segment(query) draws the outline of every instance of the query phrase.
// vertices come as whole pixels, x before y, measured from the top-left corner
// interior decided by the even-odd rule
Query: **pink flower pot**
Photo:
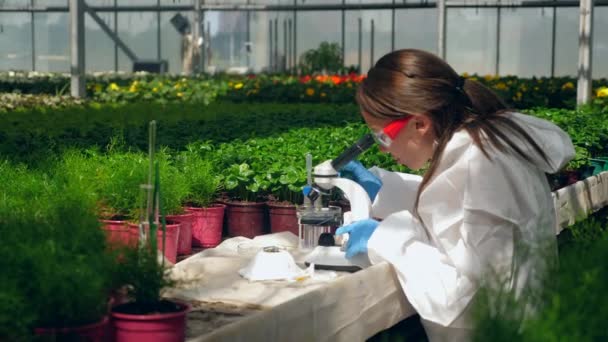
[[[98,342],[104,342],[108,340],[106,334],[109,320],[106,315],[101,321],[91,324],[78,327],[66,328],[35,328],[35,335],[40,336],[42,340],[63,341],[75,341]]]
[[[194,246],[208,248],[215,247],[221,242],[224,217],[224,213],[226,206],[222,204],[214,204],[209,207],[203,208],[191,207],[187,207],[186,210],[194,214],[194,219],[192,227],[192,243]]]
[[[179,311],[166,313],[144,314],[131,314],[118,312],[123,305],[114,307],[111,314],[114,331],[114,342],[140,342],[144,341],[165,342],[180,342],[185,341],[186,315],[189,310],[189,306],[182,303],[174,303],[179,307]],[[128,306],[134,304],[124,304]]]
[[[136,246],[137,240],[133,238],[133,237],[127,224],[127,221],[121,220],[113,220],[99,220],[102,224],[102,228],[106,234],[106,239],[107,243],[110,248],[115,248],[127,246],[128,247],[132,247]]]
[[[177,257],[178,242],[180,230],[180,225],[171,221],[167,221],[166,228],[166,236],[165,234],[166,245],[164,254],[167,259],[172,263],[176,263]],[[139,228],[137,224],[129,223],[128,225],[135,240],[138,241],[139,237]],[[163,233],[159,225],[157,233],[157,239],[158,243],[157,247],[159,251],[163,251]]]
[[[187,213],[180,215],[170,215],[166,216],[166,219],[180,224],[180,230],[178,242],[178,249],[177,251],[178,255],[188,255],[192,253],[192,227],[195,216],[191,213]]]

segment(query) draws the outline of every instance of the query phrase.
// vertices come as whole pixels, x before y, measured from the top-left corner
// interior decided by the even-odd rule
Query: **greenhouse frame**
[[[201,58],[193,71],[212,72],[226,70],[237,72],[256,71],[286,72],[298,64],[300,54],[323,41],[337,42],[342,50],[345,65],[352,65],[364,73],[381,54],[400,48],[413,47],[429,50],[445,58],[461,72],[500,75],[516,75],[521,77],[570,75],[589,79],[608,76],[607,66],[598,64],[594,70],[591,62],[608,59],[608,38],[604,35],[592,35],[608,24],[608,1],[467,1],[412,1],[282,0],[266,1],[244,0],[213,1],[167,0],[40,0],[17,1],[0,0],[3,39],[19,43],[11,46],[0,43],[0,64],[2,69],[62,72],[132,71],[137,61],[143,67],[163,68],[172,73],[183,72],[180,61],[183,55],[178,44],[183,37],[171,20],[177,17],[188,27],[191,21],[202,23],[192,27],[193,41],[199,41]],[[581,95],[581,101],[588,97],[586,89]],[[69,22],[75,23],[68,36]],[[584,82],[578,84],[585,89],[589,88]],[[73,94],[82,94],[76,86]],[[109,51],[113,58],[106,58]]]

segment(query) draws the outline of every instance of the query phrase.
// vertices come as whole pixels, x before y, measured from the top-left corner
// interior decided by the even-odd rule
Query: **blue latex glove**
[[[359,184],[364,188],[368,195],[371,201],[373,202],[377,194],[382,186],[382,181],[361,164],[359,161],[353,160],[346,164],[340,171],[341,176],[346,176],[346,178],[350,178]]]
[[[351,224],[341,227],[336,230],[336,235],[341,235],[348,232],[350,235],[346,247],[346,258],[351,258],[356,255],[362,253],[367,253],[367,243],[373,233],[379,224],[379,222],[373,219],[366,219],[351,223]]]

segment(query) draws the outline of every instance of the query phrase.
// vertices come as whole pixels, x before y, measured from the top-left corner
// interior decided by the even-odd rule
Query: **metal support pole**
[[[579,43],[578,77],[577,98],[577,104],[580,105],[588,103],[591,99],[592,91],[592,51],[593,29],[593,6],[594,0],[580,0]]]
[[[358,63],[359,73],[363,73],[362,66],[362,19],[360,16],[358,19]]]
[[[555,57],[556,48],[556,7],[553,7],[552,29],[552,33],[551,52],[551,67],[550,76],[553,77],[555,76],[555,68],[556,56]]]
[[[496,51],[495,70],[495,75],[499,75],[500,69],[500,51],[501,31],[501,7],[497,8],[497,15],[496,36]]]
[[[285,72],[287,68],[287,52],[288,48],[287,31],[287,19],[283,19],[283,57],[281,60],[281,67],[283,72]]]
[[[199,55],[200,55],[198,67],[201,73],[205,73],[206,71],[207,50],[206,47],[209,46],[210,40],[210,28],[208,33],[205,29],[205,17],[206,13],[205,10],[201,10],[200,21],[199,27],[201,31],[202,43],[199,48]]]
[[[371,19],[371,27],[370,46],[370,69],[375,64],[374,57],[375,37],[375,24],[373,19]]]
[[[275,72],[278,72],[279,68],[278,53],[278,18],[275,18],[274,21],[274,44],[273,42],[274,48],[274,58],[273,56],[274,64],[274,68],[273,68]]]
[[[273,41],[273,19],[269,20],[269,70],[273,72],[273,65],[274,67],[273,60],[274,52]]]
[[[36,72],[36,54],[35,33],[35,17],[34,12],[30,12],[31,24],[30,26],[31,30],[31,52],[32,70]],[[30,5],[33,9],[34,5],[34,0],[30,0]]]
[[[118,37],[118,35],[113,32],[94,10],[89,7],[83,2],[82,6],[84,11],[86,11],[91,17],[99,26],[117,45],[127,56],[133,63],[139,59],[134,52]],[[83,19],[83,26],[84,24],[84,17]]]
[[[341,46],[342,52],[343,66],[345,66],[345,11],[343,8],[341,11]],[[345,5],[345,0],[342,0],[342,5]]]
[[[438,18],[438,49],[437,53],[439,57],[445,60],[446,58],[446,26],[447,18],[446,5],[445,0],[437,0]]]
[[[114,0],[114,34],[118,36],[118,17],[117,4],[117,0]],[[118,72],[118,46],[114,41],[114,66],[115,72]]]
[[[162,58],[161,53],[162,49],[161,48],[161,23],[160,0],[157,0],[157,5],[159,9],[158,9],[156,13],[157,25],[157,59],[159,60]]]
[[[391,10],[392,11],[391,16],[391,51],[394,51],[395,49],[395,18],[396,14],[395,11],[396,11],[394,7]],[[395,5],[396,0],[392,0],[393,6]]]
[[[297,64],[298,58],[297,51],[297,12],[295,9],[297,6],[297,0],[294,0],[294,8],[293,12],[294,30],[293,48],[294,58],[294,66],[296,66],[296,74],[297,72]]]
[[[246,63],[248,70],[251,66],[251,58],[252,48],[253,48],[251,44],[251,11],[247,11],[246,14],[246,44],[248,44],[245,51],[246,53]],[[249,0],[247,2],[249,5]]]
[[[86,96],[85,89],[85,58],[84,15],[85,11],[84,0],[70,0],[70,34],[71,56],[71,95],[74,97],[82,98]]]
[[[190,50],[191,54],[192,66],[191,74],[195,74],[196,72],[200,70],[200,61],[196,64],[197,58],[196,59],[197,51],[200,56],[200,49],[198,43],[201,37],[201,0],[194,0],[194,10],[193,23],[192,42],[193,46]]]
[[[293,51],[292,50],[293,46],[292,39],[293,39],[292,32],[292,18],[288,18],[288,42],[287,47],[288,45],[287,62],[288,60],[287,65],[289,71],[291,72],[293,69],[293,65],[292,63],[293,59],[292,55]]]
[[[204,44],[204,48],[206,48],[206,52],[205,54],[206,56],[205,63],[202,69],[204,71],[206,71],[206,67],[211,65],[212,59],[212,54],[211,50],[212,48],[211,44],[212,40],[211,29],[211,23],[207,21],[207,25],[206,32],[204,35],[205,36],[207,40],[206,44]]]

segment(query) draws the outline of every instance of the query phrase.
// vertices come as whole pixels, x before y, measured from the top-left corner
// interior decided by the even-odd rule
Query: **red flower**
[[[300,77],[300,83],[307,83],[311,81],[312,77],[309,75],[305,75],[307,76]]]
[[[332,75],[334,76],[331,76],[331,81],[332,81],[334,85],[339,85],[342,81],[341,77],[336,75]]]

